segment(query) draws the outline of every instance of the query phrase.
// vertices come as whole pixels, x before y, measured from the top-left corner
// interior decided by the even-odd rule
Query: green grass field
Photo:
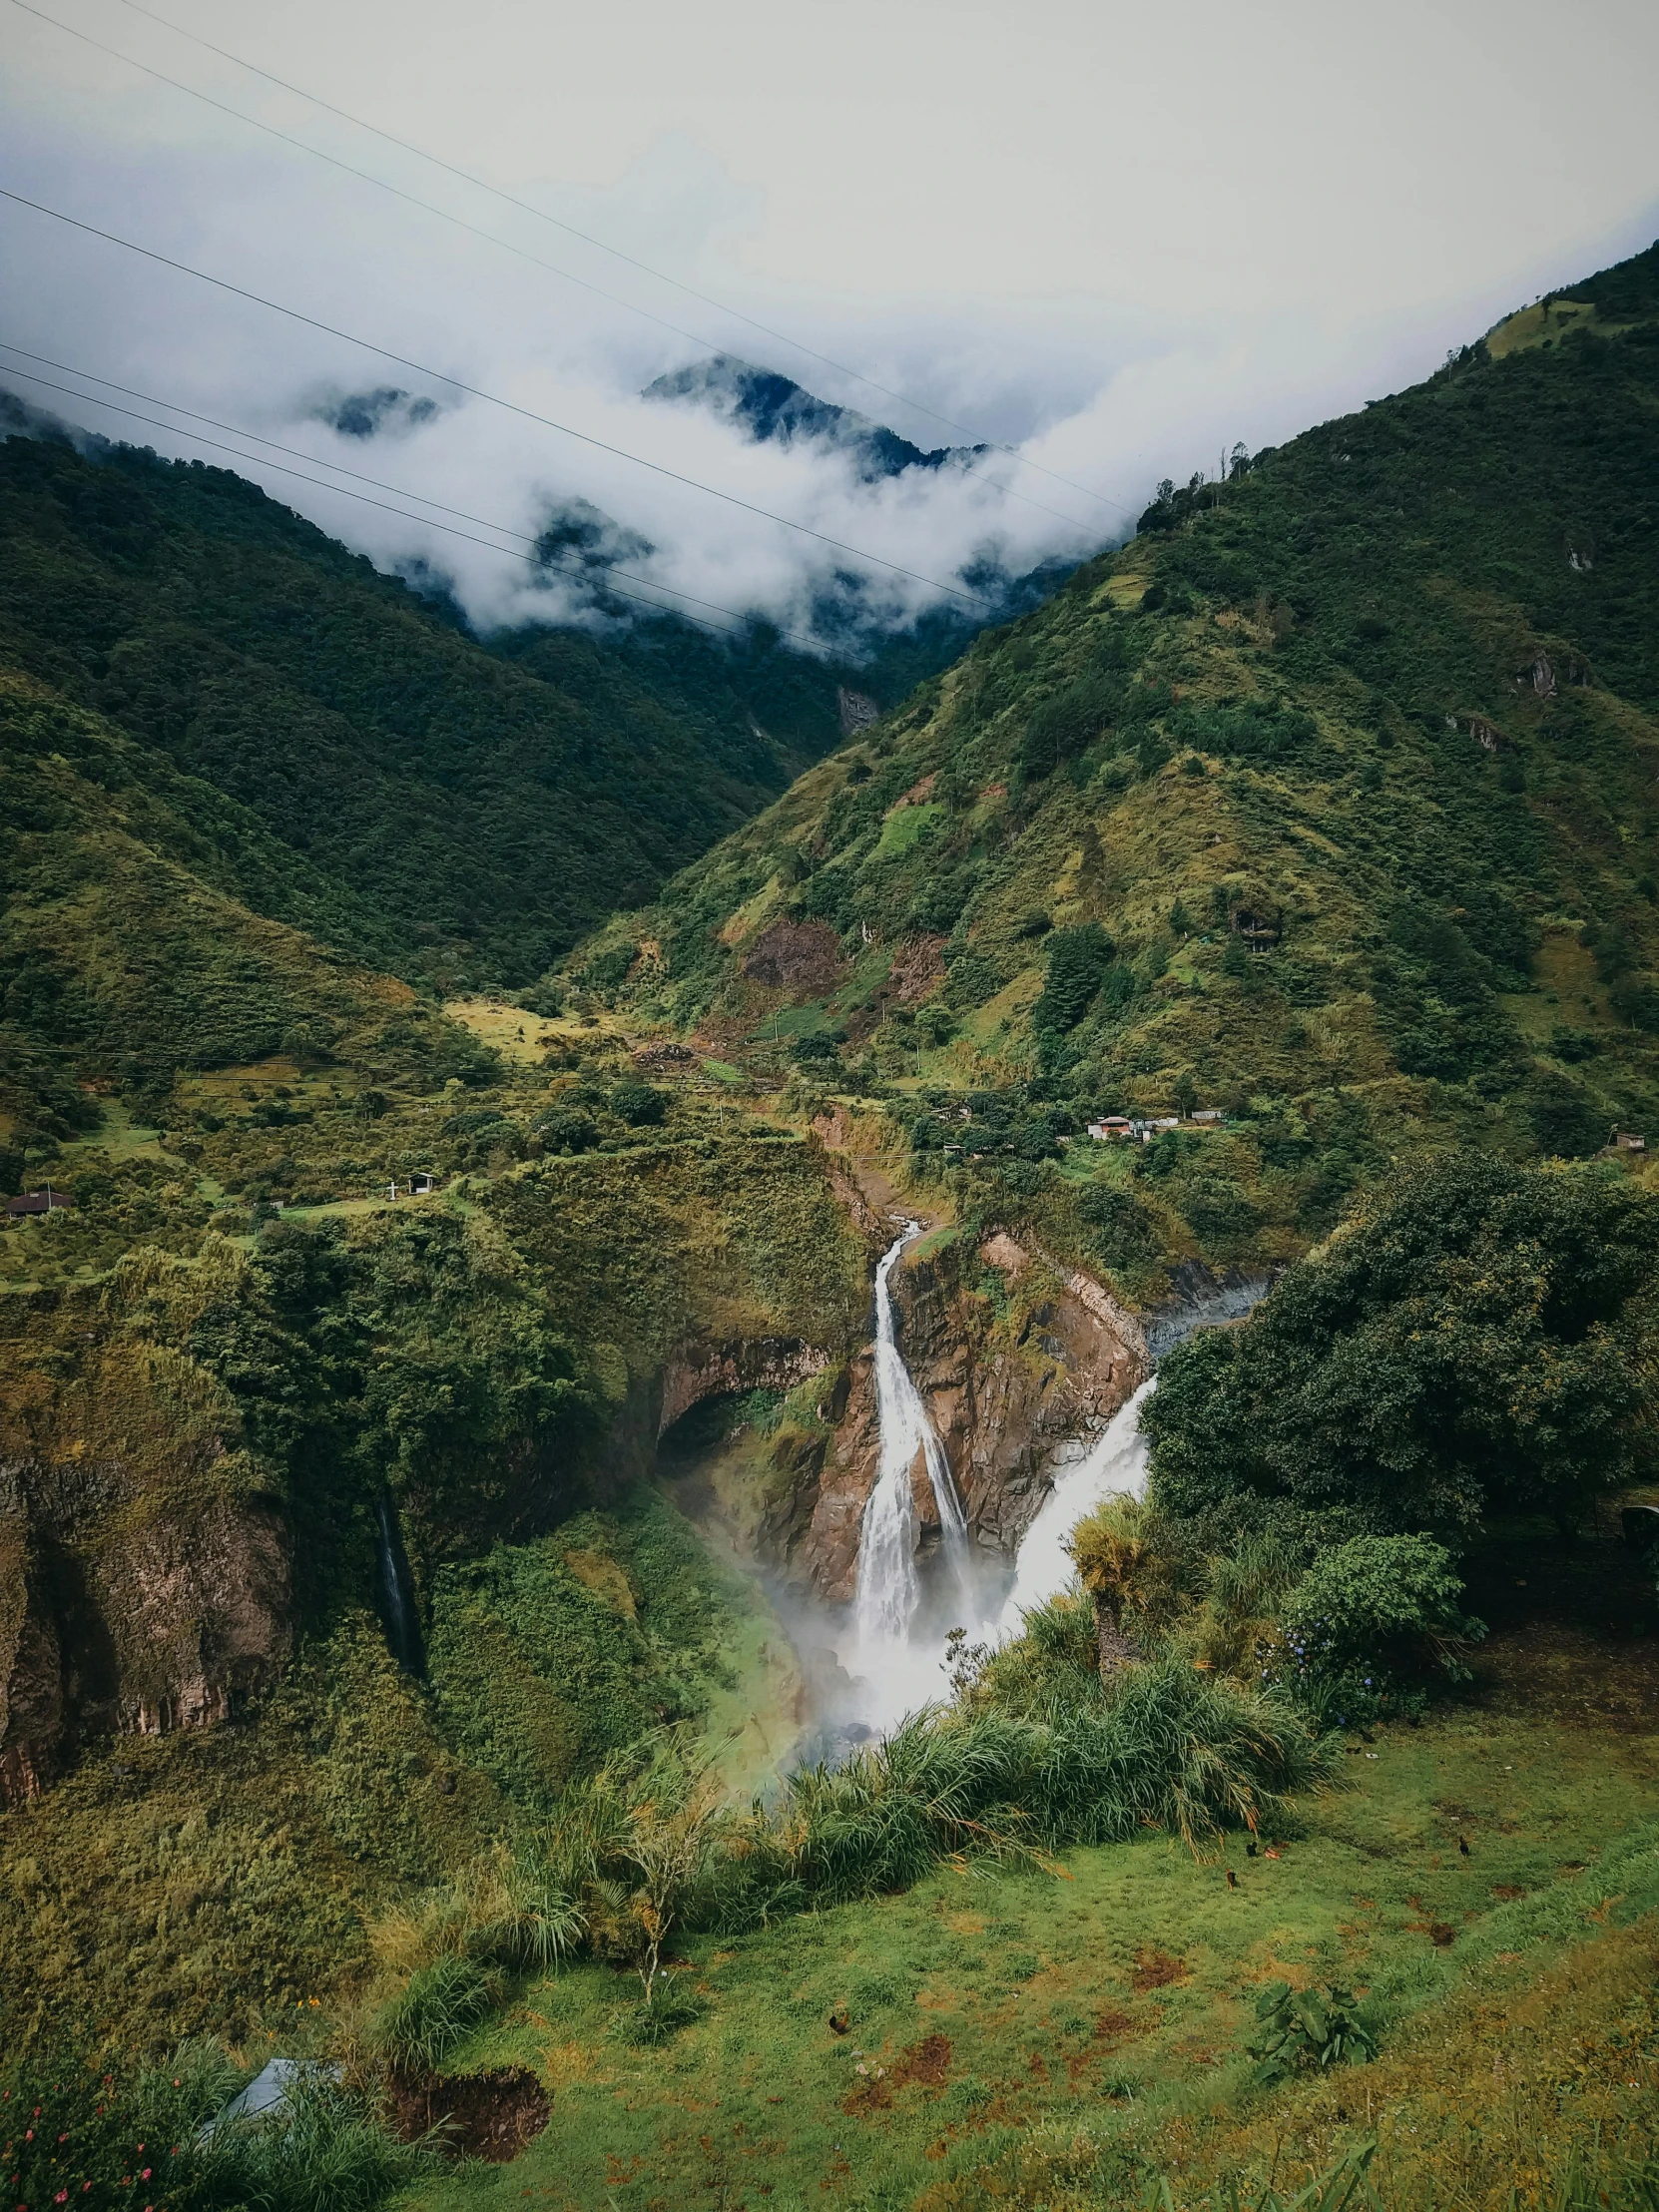
[[[554,2093],[549,2127],[511,2166],[457,2169],[408,2201],[437,2212],[496,2196],[584,2212],[834,2203],[861,2206],[976,2205],[1003,2194],[990,2169],[1079,2134],[1157,2163],[1249,2118],[1255,2102],[1243,2049],[1261,1983],[1335,1981],[1368,1991],[1388,2024],[1383,2050],[1441,2006],[1521,1988],[1578,1943],[1659,1905],[1659,1734],[1652,1732],[1650,1661],[1580,1647],[1571,1670],[1576,1696],[1558,1697],[1558,1647],[1534,1660],[1523,1637],[1494,1648],[1486,1694],[1423,1722],[1352,1740],[1347,1787],[1304,1807],[1300,1825],[1254,1859],[1235,1838],[1223,1864],[1201,1865],[1168,1837],[1071,1854],[1051,1871],[948,1869],[904,1896],[788,1922],[738,1940],[686,1939],[679,1972],[708,2010],[662,2050],[637,2050],[614,2027],[639,1993],[624,1973],[587,1963],[528,1986],[509,2015],[460,2055],[463,2067],[530,2065]],[[1364,2075],[1349,2092],[1365,2118]]]

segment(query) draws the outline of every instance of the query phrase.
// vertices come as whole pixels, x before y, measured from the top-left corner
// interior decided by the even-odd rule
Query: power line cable
[[[267,459],[263,455],[251,454],[195,432],[189,432],[194,442],[228,453],[241,460],[290,476],[350,499],[472,543],[539,569],[548,563],[568,569],[572,564],[553,561],[551,555],[546,559],[534,553],[522,553],[424,516],[411,514],[407,511],[348,488]],[[73,397],[85,404],[101,407],[108,411],[177,435],[181,434],[174,425],[115,403],[55,382],[26,370],[10,368],[7,373],[26,382]],[[735,614],[737,622],[746,627],[735,629],[709,622],[706,618],[685,613],[680,609],[664,605],[662,601],[647,599],[641,593],[624,590],[612,585],[607,577],[600,588],[621,598],[635,601],[659,613],[676,615],[721,636],[742,637],[753,618],[737,614],[735,610],[720,610]],[[712,607],[716,604],[695,599],[694,604]],[[653,586],[667,593],[672,587]],[[493,529],[501,527],[486,522],[485,527]],[[674,593],[675,597],[689,598],[690,595]],[[777,632],[781,636],[791,637],[793,633]],[[156,401],[157,405],[168,406],[166,401]],[[404,494],[418,499],[419,494]]]
[[[326,459],[285,445],[240,426],[226,423],[155,395],[148,394],[99,376],[74,364],[67,364],[1,339],[0,349],[105,387],[196,422],[203,423],[272,450],[334,472],[437,510],[536,547],[541,541],[535,536],[452,507],[412,490],[392,484]],[[729,616],[740,625],[747,625],[760,618],[684,592],[633,572],[617,568],[605,570],[606,579],[615,576],[643,585],[649,590],[662,592],[673,598]],[[80,392],[69,387],[56,384],[23,370],[12,370],[13,374],[24,376],[51,389],[65,392],[88,403],[109,408],[115,412],[132,415],[134,410],[117,407],[93,394]],[[815,652],[822,650],[822,643],[767,623],[779,636]],[[537,553],[531,557],[537,566],[546,563],[576,572],[587,574],[586,566],[559,560],[552,554]],[[280,469],[278,463],[267,463],[261,454],[241,454],[237,457],[262,465]],[[343,486],[327,484],[317,478],[304,478],[345,496],[356,497]],[[148,416],[133,415],[133,419],[149,422],[156,427],[172,430],[176,427],[168,423],[158,423]],[[214,446],[216,450],[237,451],[211,439],[199,439],[201,443]],[[408,516],[412,521],[423,522],[429,519],[421,516]],[[488,541],[469,538],[469,542],[483,544]],[[279,469],[283,474],[298,474],[293,470]],[[511,553],[512,548],[500,547],[495,550]],[[637,594],[624,593],[619,596],[638,598]],[[176,432],[175,434],[194,436],[193,432]],[[430,527],[443,528],[442,524],[432,523]],[[381,502],[364,501],[377,506]],[[514,558],[528,558],[513,553]],[[656,602],[641,601],[649,606]],[[665,608],[664,613],[677,611]],[[455,531],[455,535],[470,536]]]
[[[721,352],[718,342],[689,330],[592,282],[461,217],[175,78],[50,15],[27,0],[13,0],[11,4],[40,21],[164,85],[432,216],[464,232],[699,346]],[[1002,493],[1077,530],[1087,532],[1088,525],[1004,484]],[[998,445],[993,449],[1023,459],[1014,448]],[[962,468],[962,474],[978,474],[969,463]]]
[[[1133,509],[1036,462],[1004,441],[983,439],[972,428],[702,291],[430,152],[399,137],[190,31],[136,0],[122,0],[123,5],[195,45],[502,201],[705,304],[959,433],[1013,457],[1024,466],[1121,513],[1132,516]]]
[[[955,587],[854,546],[596,437],[310,315],[114,234],[0,185],[0,198],[111,244],[362,349],[441,384],[570,437],[586,445],[718,499],[843,553],[963,601],[990,608],[996,604],[983,595]]]

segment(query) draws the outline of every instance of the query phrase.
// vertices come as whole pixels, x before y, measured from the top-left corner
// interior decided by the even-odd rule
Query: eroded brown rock
[[[790,992],[803,997],[817,997],[834,990],[845,970],[836,933],[824,921],[781,918],[764,927],[744,955],[740,966],[746,978],[769,988]]]
[[[658,1422],[659,1436],[693,1406],[710,1397],[741,1393],[763,1388],[787,1391],[827,1369],[830,1355],[797,1339],[768,1337],[684,1348],[671,1359],[663,1375]]]
[[[1102,1426],[1145,1378],[1150,1366],[1141,1325],[1096,1280],[1052,1264],[1000,1231],[975,1251],[950,1244],[937,1257],[906,1258],[890,1277],[903,1356],[948,1454],[971,1534],[988,1550],[1012,1552],[1050,1486],[1050,1464],[1057,1447]],[[864,1505],[878,1473],[879,1447],[871,1356],[865,1351],[849,1366],[846,1409],[808,1477],[774,1510],[762,1537],[792,1577],[831,1603],[848,1601],[854,1592],[858,1540]],[[938,1517],[920,1453],[911,1474],[921,1553],[939,1541]],[[1015,1303],[1003,1322],[973,1287],[981,1265],[997,1270]]]
[[[85,1738],[118,1733],[158,1735],[227,1719],[236,1698],[268,1679],[285,1657],[289,1645],[290,1573],[286,1527],[277,1508],[259,1498],[235,1497],[213,1483],[212,1467],[187,1512],[178,1496],[158,1497],[143,1471],[120,1457],[15,1463],[0,1475],[0,1803],[14,1804],[38,1792]]]

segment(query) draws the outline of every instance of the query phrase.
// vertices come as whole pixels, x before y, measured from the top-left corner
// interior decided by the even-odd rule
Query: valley
[[[1638,2212],[1655,2187],[1659,1838],[1654,1406],[1659,1127],[1659,247],[1465,346],[1425,383],[1153,501],[1133,534],[843,728],[847,666],[574,630],[489,639],[224,472],[22,433],[4,441],[0,1181],[53,1198],[0,1231],[0,2080],[60,2118],[63,2173],[18,2150],[19,2201],[286,2208],[334,2156],[340,2206],[881,2207],[881,2212],[1428,2204]],[[165,2197],[134,2199],[106,2115],[118,2105],[180,2161]],[[203,2130],[273,2056],[300,2066],[289,2118]],[[465,2107],[485,2152],[421,2137],[427,2117]]]

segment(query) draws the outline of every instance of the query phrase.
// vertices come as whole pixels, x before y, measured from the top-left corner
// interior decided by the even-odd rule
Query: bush
[[[1343,2063],[1366,2063],[1376,2056],[1377,2043],[1374,2031],[1364,2018],[1351,1991],[1332,1985],[1295,1991],[1282,1979],[1265,1984],[1256,2004],[1256,2029],[1246,2048],[1256,2061],[1255,2081],[1265,2087],[1298,2070],[1320,2069]]]
[[[1283,1638],[1299,1672],[1328,1681],[1352,1679],[1374,1692],[1414,1682],[1436,1672],[1456,1682],[1468,1679],[1460,1648],[1484,1635],[1484,1624],[1460,1612],[1462,1585],[1445,1548],[1421,1535],[1359,1536],[1323,1554],[1289,1593],[1282,1616]]]
[[[609,1099],[610,1110],[631,1126],[640,1127],[659,1124],[664,1120],[667,1102],[663,1093],[649,1084],[630,1080],[618,1084],[612,1089]]]

